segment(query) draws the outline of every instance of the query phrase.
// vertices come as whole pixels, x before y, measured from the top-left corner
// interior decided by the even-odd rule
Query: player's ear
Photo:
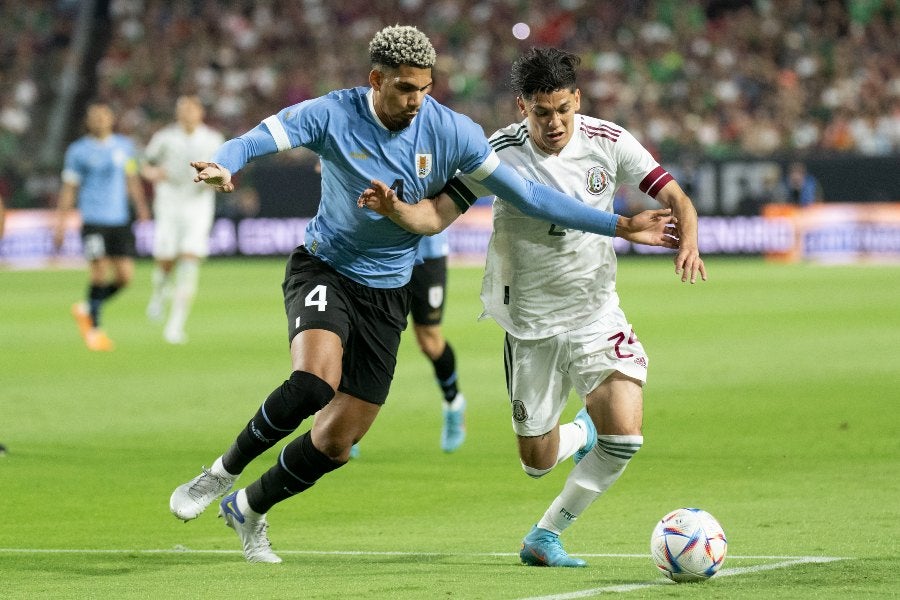
[[[580,109],[580,100],[581,98],[580,89],[576,88],[574,94],[574,112],[578,112]]]
[[[369,78],[368,79],[371,87],[376,90],[379,90],[383,82],[384,75],[382,71],[376,69],[372,69],[369,74]]]
[[[516,102],[518,107],[523,117],[527,117],[528,111],[525,102],[521,96],[516,96]]]

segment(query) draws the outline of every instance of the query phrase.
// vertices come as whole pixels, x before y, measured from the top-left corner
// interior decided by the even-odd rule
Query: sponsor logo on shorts
[[[641,367],[645,369],[647,368],[647,363],[646,358],[642,357],[638,357],[634,359],[634,363]]]

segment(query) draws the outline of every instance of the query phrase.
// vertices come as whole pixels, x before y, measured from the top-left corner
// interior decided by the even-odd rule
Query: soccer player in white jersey
[[[101,327],[101,311],[104,304],[130,283],[134,271],[135,239],[131,227],[130,198],[139,220],[148,220],[150,216],[139,175],[136,150],[130,138],[114,132],[115,116],[111,107],[104,103],[94,103],[88,106],[85,122],[88,133],[69,145],[65,153],[61,187],[58,199],[57,221],[54,231],[54,244],[58,249],[64,241],[68,213],[76,204],[81,215],[83,252],[89,263],[89,283],[86,301],[72,305],[72,314],[88,349],[95,351],[111,351],[115,346]]]
[[[195,172],[189,162],[197,157],[212,155],[225,141],[223,135],[204,123],[204,108],[198,96],[181,96],[176,103],[176,122],[164,127],[152,136],[144,152],[145,163],[140,174],[154,185],[154,234],[153,253],[155,265],[152,275],[152,292],[147,308],[147,315],[152,321],[161,322],[168,315],[163,334],[164,339],[171,344],[184,344],[187,340],[184,328],[197,290],[200,261],[209,254],[209,235],[215,212],[215,191],[211,188],[193,183]]]
[[[457,172],[468,173],[530,214],[561,224],[666,247],[676,244],[666,232],[672,217],[668,210],[650,211],[628,218],[593,209],[551,188],[527,181],[498,160],[478,124],[429,97],[436,54],[427,36],[412,26],[391,26],[377,32],[370,43],[369,86],[338,90],[284,109],[245,134],[228,141],[207,161],[192,162],[199,180],[224,192],[235,189],[230,177],[251,159],[302,146],[319,154],[322,171],[322,194],[317,213],[306,229],[305,243],[289,257],[283,286],[293,373],[270,394],[225,452],[193,479],[177,487],[170,497],[170,511],[183,521],[198,517],[210,503],[229,490],[237,477],[251,461],[294,431],[305,418],[316,415],[311,429],[285,445],[274,465],[251,485],[226,495],[219,504],[220,515],[238,534],[249,562],[281,562],[268,541],[266,514],[274,505],[311,487],[323,476],[347,463],[352,446],[367,432],[388,396],[401,334],[406,327],[409,308],[408,283],[421,237],[375,212],[356,208],[358,200],[372,180],[390,181],[398,197],[413,201],[438,195]],[[477,199],[459,186],[446,194],[458,215]]]
[[[529,217],[500,194],[493,204],[493,227],[482,288],[483,314],[496,320],[506,332],[504,354],[512,416],[523,470],[537,479],[571,456],[576,463],[561,492],[524,539],[519,558],[529,566],[582,567],[586,561],[567,555],[558,538],[595,499],[613,484],[642,444],[642,390],[648,367],[647,355],[619,305],[615,286],[616,258],[611,239]],[[499,130],[489,140],[499,157],[525,177],[554,187],[598,209],[611,211],[616,187],[630,183],[672,210],[677,222],[678,251],[675,257],[675,271],[684,281],[706,280],[706,270],[698,251],[696,210],[678,184],[628,131],[614,123],[579,114],[580,92],[575,83],[579,57],[553,48],[532,49],[513,64],[511,82],[524,120]],[[367,191],[366,203],[404,226],[425,231],[440,224],[437,209],[415,216],[380,184]],[[573,387],[586,404],[572,423],[558,424]],[[459,178],[476,195],[486,192],[469,177]],[[449,207],[449,198],[436,198],[431,205]],[[415,208],[429,207],[424,201]]]

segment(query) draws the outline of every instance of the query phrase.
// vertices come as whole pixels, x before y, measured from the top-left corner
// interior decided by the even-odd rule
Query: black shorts
[[[84,224],[81,231],[83,251],[85,258],[89,260],[94,260],[106,257],[132,257],[136,256],[135,245],[135,237],[130,225],[118,226],[107,226]]]
[[[443,318],[446,285],[447,279],[447,256],[424,260],[423,263],[414,267],[411,279],[408,285],[411,293],[411,314],[414,323],[418,325],[439,325]]]
[[[407,287],[387,289],[372,288],[356,282],[342,275],[300,246],[292,254],[288,261],[283,286],[289,341],[299,332],[311,329],[330,330],[339,336],[344,346],[341,381],[338,390],[376,405],[385,404],[396,365],[396,359],[402,331],[406,328],[409,309],[409,292]]]

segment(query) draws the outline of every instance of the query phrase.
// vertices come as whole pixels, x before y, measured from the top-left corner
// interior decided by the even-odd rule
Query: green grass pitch
[[[562,486],[568,465],[535,482],[519,468],[505,393],[500,330],[492,321],[477,322],[481,268],[457,266],[451,270],[446,334],[456,348],[462,388],[469,402],[467,443],[452,456],[439,450],[440,403],[430,366],[405,334],[391,397],[361,447],[361,457],[270,512],[272,547],[285,559],[282,565],[246,565],[236,536],[211,511],[184,525],[167,512],[170,491],[220,454],[271,389],[290,373],[281,295],[282,260],[215,260],[204,265],[186,347],[167,346],[143,313],[149,291],[150,263],[140,261],[133,286],[107,306],[104,325],[118,346],[112,354],[91,354],[84,348],[67,311],[85,290],[85,271],[0,272],[0,439],[10,450],[0,461],[0,598],[335,598],[460,599],[585,598],[612,595],[633,598],[877,598],[897,595],[900,521],[900,267],[785,265],[708,257],[709,281],[692,286],[679,283],[667,258],[623,258],[618,283],[623,307],[650,355],[650,378],[645,390],[645,444],[619,482],[562,537],[568,551],[589,560],[588,569],[532,569],[518,564],[518,543]],[[682,505],[703,507],[721,520],[729,540],[729,556],[720,575],[703,584],[668,585],[649,560],[648,539],[657,518]],[[239,480],[247,485],[271,464],[279,447],[257,460]],[[580,407],[573,397],[567,418]]]

